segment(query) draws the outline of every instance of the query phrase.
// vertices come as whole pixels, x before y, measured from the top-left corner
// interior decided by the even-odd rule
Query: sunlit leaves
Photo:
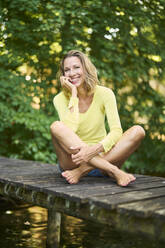
[[[113,89],[116,93],[121,120],[124,130],[134,124],[142,124],[148,133],[139,152],[132,156],[132,161],[125,165],[131,169],[137,160],[137,171],[163,170],[164,154],[164,141],[161,134],[165,133],[164,112],[164,96],[165,56],[165,20],[164,16],[165,0],[129,0],[125,1],[113,0],[81,0],[77,1],[63,0],[30,0],[0,1],[1,10],[0,17],[1,26],[0,55],[0,97],[1,101],[0,110],[0,134],[6,147],[2,149],[1,154],[11,156],[16,156],[28,159],[46,160],[54,158],[48,127],[51,122],[57,118],[53,107],[52,100],[55,93],[59,91],[59,85],[56,79],[56,75],[61,57],[70,49],[79,49],[87,53],[96,65],[101,83]],[[162,153],[162,155],[155,159],[155,154]],[[156,165],[159,159],[159,166]]]

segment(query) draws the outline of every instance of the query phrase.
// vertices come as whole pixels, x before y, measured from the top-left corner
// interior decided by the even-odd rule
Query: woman
[[[59,115],[60,121],[55,121],[51,126],[52,141],[55,148],[59,164],[59,168],[63,177],[71,184],[76,184],[83,175],[100,176],[105,176],[113,177],[119,186],[126,186],[135,180],[134,176],[125,172],[120,169],[125,160],[136,150],[145,135],[143,128],[139,126],[134,126],[128,129],[123,135],[117,109],[115,96],[112,91],[108,88],[98,85],[98,81],[96,68],[94,66],[87,56],[81,52],[76,50],[73,50],[68,52],[61,62],[60,73],[60,80],[62,88],[62,92],[55,96],[54,101],[54,105]],[[105,124],[105,114],[111,131],[106,135]]]

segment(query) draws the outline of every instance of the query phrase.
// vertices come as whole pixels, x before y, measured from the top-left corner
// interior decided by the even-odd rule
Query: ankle
[[[83,164],[78,167],[80,168],[78,168],[82,175],[84,175],[88,173],[93,169],[94,169],[94,168],[85,164]]]
[[[119,172],[120,169],[116,166],[114,164],[110,169],[111,173],[116,174],[118,172]]]

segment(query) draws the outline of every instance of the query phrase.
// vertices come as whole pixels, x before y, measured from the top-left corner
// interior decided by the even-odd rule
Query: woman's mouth
[[[78,83],[78,78],[74,79],[72,79],[70,80],[72,84],[74,84]]]

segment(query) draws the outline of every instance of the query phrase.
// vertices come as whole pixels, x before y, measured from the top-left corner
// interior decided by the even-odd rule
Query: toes
[[[73,184],[73,182],[72,178],[68,177],[65,178],[66,180],[69,184]]]
[[[124,182],[120,185],[124,187],[125,187],[129,185],[130,181],[125,181],[127,182]]]
[[[70,184],[70,179],[71,179],[68,173],[67,172],[67,171],[63,172],[61,174]]]
[[[73,184],[73,180],[71,179],[66,180],[69,182],[67,183]]]
[[[78,183],[78,181],[75,177],[74,179],[74,174],[73,176],[70,172],[66,171],[64,172],[61,173],[61,174],[66,180],[69,184],[74,184]]]
[[[134,177],[129,178],[131,177],[128,178],[118,183],[119,186],[125,187],[129,185],[130,183],[135,181],[137,179]]]
[[[73,178],[69,178],[67,181],[71,184],[76,184],[78,181]]]
[[[133,182],[136,180],[136,177],[135,177],[132,175],[131,174],[130,181]]]
[[[62,172],[61,174],[63,177],[67,177],[67,172],[65,171],[66,172]]]

